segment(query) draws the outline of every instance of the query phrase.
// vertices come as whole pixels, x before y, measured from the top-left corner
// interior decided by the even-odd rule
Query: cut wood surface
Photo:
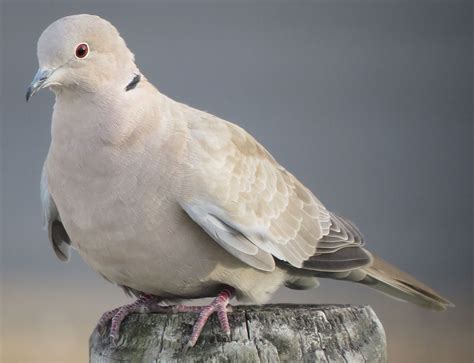
[[[370,306],[339,305],[278,305],[246,306],[233,306],[233,312],[228,314],[231,327],[231,337],[230,341],[221,331],[216,316],[211,316],[196,346],[184,352],[183,350],[198,315],[190,313],[164,314],[133,314],[126,318],[121,327],[120,336],[116,346],[112,345],[108,337],[108,331],[101,335],[96,329],[92,334],[90,340],[90,359],[92,363],[117,362],[304,362],[387,362],[386,339],[382,325]]]

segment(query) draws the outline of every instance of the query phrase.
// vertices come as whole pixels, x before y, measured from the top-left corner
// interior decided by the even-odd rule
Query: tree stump
[[[90,361],[94,363],[131,362],[303,362],[387,362],[386,339],[382,325],[370,306],[336,305],[265,305],[263,306],[235,306],[229,316],[231,335],[230,340],[222,333],[216,315],[211,316],[196,345],[185,353],[183,349],[190,335],[197,315],[190,313],[164,314],[132,314],[122,323],[119,340],[116,346],[112,345],[108,337],[108,331],[101,336],[96,328],[90,337]]]

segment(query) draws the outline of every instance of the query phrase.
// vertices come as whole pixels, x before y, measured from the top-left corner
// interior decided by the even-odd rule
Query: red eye
[[[85,43],[80,43],[76,48],[75,53],[76,57],[80,59],[84,58],[88,55],[89,51],[89,48],[87,44]]]

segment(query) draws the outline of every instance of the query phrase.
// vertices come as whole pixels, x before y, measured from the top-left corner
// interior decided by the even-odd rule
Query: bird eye
[[[88,43],[82,43],[78,45],[77,46],[75,52],[75,56],[80,59],[82,59],[86,57],[88,55],[89,51],[89,46],[86,44]]]

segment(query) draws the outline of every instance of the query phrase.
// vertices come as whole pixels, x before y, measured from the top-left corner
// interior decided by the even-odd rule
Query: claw
[[[119,308],[115,308],[115,309],[105,312],[101,317],[97,325],[97,328],[100,335],[103,336],[106,334],[107,330],[107,325],[108,323],[119,310]]]
[[[114,309],[103,314],[98,323],[97,327],[99,334],[104,335],[106,331],[106,327],[109,321],[111,321],[109,335],[112,345],[116,347],[119,336],[119,332],[121,324],[126,317],[131,313],[138,312],[152,312],[157,311],[159,307],[157,304],[159,302],[158,298],[152,295],[143,295],[134,302],[130,304]]]
[[[117,347],[119,336],[120,327],[124,319],[131,313],[149,313],[153,312],[168,313],[190,312],[199,313],[199,317],[193,327],[193,331],[189,340],[183,348],[183,355],[188,349],[193,347],[196,343],[208,319],[213,313],[217,313],[219,322],[222,329],[226,336],[226,340],[230,340],[230,328],[227,313],[232,312],[232,307],[229,303],[232,297],[234,292],[233,288],[225,288],[208,306],[190,306],[178,305],[171,307],[164,307],[159,305],[160,299],[152,295],[144,295],[139,298],[133,303],[114,309],[103,314],[97,325],[98,334],[105,335],[107,324],[110,322],[109,338],[112,346]]]
[[[228,305],[233,295],[233,289],[229,288],[226,288],[218,295],[212,303],[206,306],[197,307],[195,306],[180,306],[176,307],[178,312],[199,312],[199,317],[194,325],[192,334],[183,351],[185,351],[195,345],[209,317],[216,312],[218,316],[219,322],[222,329],[229,339],[230,341],[230,327],[227,315],[227,313],[232,311],[232,307]]]

